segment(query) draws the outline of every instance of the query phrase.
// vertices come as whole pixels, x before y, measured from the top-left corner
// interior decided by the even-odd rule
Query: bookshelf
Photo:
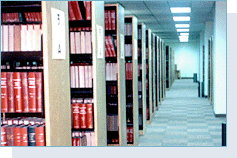
[[[167,45],[166,48],[166,61],[165,59],[166,65],[166,90],[170,90],[171,84],[171,74],[170,76],[171,72],[171,50],[172,50],[170,46]]]
[[[138,26],[136,17],[131,15],[132,16],[125,16],[125,58],[126,80],[126,103],[127,135],[127,144],[133,146],[137,146],[138,144],[139,130],[138,113],[139,115],[138,102],[138,50],[138,37],[137,39],[138,33],[137,28]]]
[[[127,146],[127,142],[126,109],[126,103],[125,72],[125,62],[124,45],[125,41],[124,32],[124,8],[119,4],[105,4],[105,36],[110,36],[113,41],[113,46],[115,46],[116,57],[106,57],[106,64],[115,64],[115,70],[117,74],[113,80],[106,80],[106,90],[110,86],[115,86],[117,94],[113,95],[108,94],[109,91],[106,92],[107,115],[107,142],[108,146]],[[108,24],[110,23],[108,13],[112,11],[116,12],[115,13],[114,29],[110,28]],[[107,74],[110,71],[106,72]]]
[[[99,2],[95,1],[89,2],[79,1],[81,2],[72,2],[79,6],[83,19],[79,20],[79,16],[75,14],[75,19],[73,19],[73,12],[76,13],[76,9],[70,6],[75,5],[68,1],[69,8],[68,13],[69,11],[70,45],[70,71],[71,93],[72,124],[71,128],[72,134],[71,138],[72,140],[72,146],[107,146],[106,119],[106,97],[105,74],[105,49],[104,26],[104,2]]]
[[[162,97],[162,81],[161,83],[162,79],[162,75],[161,71],[162,72],[161,57],[161,47],[162,49],[161,44],[161,38],[158,38],[158,53],[157,57],[158,67],[157,66],[158,70],[157,72],[158,76],[158,94],[159,92],[158,99],[158,105],[161,105]]]
[[[146,59],[147,57],[146,62],[146,82],[147,86],[146,84],[147,94],[146,92],[147,96],[147,104],[146,102],[147,108],[147,124],[151,124],[152,116],[152,105],[153,107],[152,102],[152,55],[151,38],[152,40],[151,35],[151,29],[147,29],[146,32]]]
[[[163,40],[161,40],[161,62],[162,68],[161,66],[162,74],[162,100],[163,102],[166,95],[166,51],[165,44]]]
[[[213,37],[212,37],[208,39],[208,100],[209,100],[211,105],[212,105],[213,110],[214,110],[214,106],[213,91]]]
[[[138,63],[140,66],[140,70],[138,67],[138,71],[140,71],[139,75],[138,76],[138,82],[141,82],[141,90],[140,87],[138,91],[139,105],[139,135],[145,135],[146,131],[146,103],[147,105],[146,98],[146,35],[146,25],[143,23],[139,23],[138,26]]]

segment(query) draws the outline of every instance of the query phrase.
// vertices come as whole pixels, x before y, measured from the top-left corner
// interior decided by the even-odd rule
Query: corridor
[[[166,92],[166,98],[159,107],[159,109],[156,113],[152,120],[151,125],[147,125],[146,135],[140,137],[139,142],[139,146],[151,146],[170,147],[168,146],[177,147],[181,147],[191,146],[196,147],[215,146],[221,146],[222,141],[221,130],[221,123],[227,120],[222,117],[215,118],[212,108],[207,98],[198,98],[198,84],[194,83],[192,79],[182,79],[180,80],[175,80],[175,81],[170,90]]]

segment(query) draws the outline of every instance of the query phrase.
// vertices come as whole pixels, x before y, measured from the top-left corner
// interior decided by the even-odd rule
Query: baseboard
[[[181,77],[181,79],[193,79],[193,77]]]

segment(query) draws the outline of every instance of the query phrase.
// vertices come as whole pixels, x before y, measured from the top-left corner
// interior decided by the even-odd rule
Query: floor
[[[207,98],[198,98],[198,84],[193,82],[193,80],[189,79],[182,79],[180,80],[175,80],[170,90],[166,92],[166,98],[159,107],[159,109],[156,113],[152,120],[152,124],[147,126],[146,134],[144,136],[140,136],[139,141],[139,146],[150,146],[173,147],[186,147],[190,146],[194,147],[217,146],[222,146],[221,126],[222,127],[221,123],[226,121],[226,117],[215,117],[211,106]]]

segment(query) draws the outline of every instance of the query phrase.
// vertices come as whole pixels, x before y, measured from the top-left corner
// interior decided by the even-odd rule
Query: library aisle
[[[165,147],[174,146],[172,147],[191,146],[193,147],[198,146],[222,146],[221,126],[222,122],[226,121],[226,118],[222,117],[215,117],[213,113],[212,107],[209,102],[207,98],[198,98],[198,84],[194,83],[192,79],[179,79],[181,80],[176,80],[170,90],[166,92],[166,98],[159,107],[159,111],[157,111],[151,125],[147,126],[147,131],[145,136],[140,136],[139,146],[160,146]]]

